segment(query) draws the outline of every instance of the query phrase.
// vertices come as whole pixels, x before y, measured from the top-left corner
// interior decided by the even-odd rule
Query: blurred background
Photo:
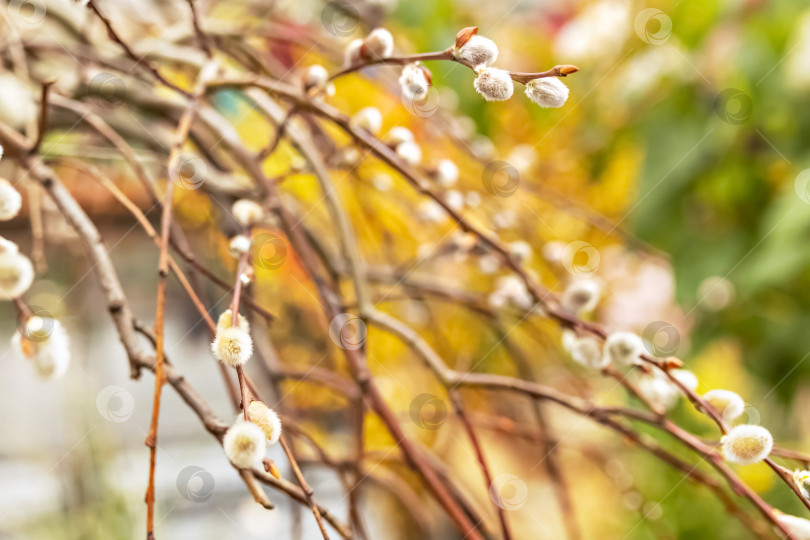
[[[456,191],[471,219],[494,231],[505,243],[526,242],[525,267],[557,293],[571,276],[590,275],[604,282],[606,295],[592,319],[611,330],[635,330],[663,355],[680,356],[698,377],[700,393],[716,387],[737,391],[747,401],[746,421],[767,426],[782,446],[809,451],[810,356],[810,211],[810,7],[797,0],[707,0],[699,2],[544,1],[282,2],[197,2],[204,29],[242,34],[265,61],[294,77],[306,65],[340,68],[346,43],[381,25],[393,32],[397,55],[444,50],[462,27],[473,26],[500,46],[499,68],[538,72],[560,64],[576,64],[581,71],[564,79],[571,97],[561,109],[540,109],[521,94],[504,103],[488,103],[475,93],[470,70],[449,62],[427,62],[434,80],[427,107],[416,110],[398,96],[398,69],[384,66],[340,78],[326,102],[349,115],[370,105],[383,112],[383,131],[402,125],[413,131],[427,168],[449,158],[461,169]],[[0,163],[0,175],[15,182],[33,209],[0,226],[0,232],[33,256],[40,272],[25,301],[63,321],[71,336],[72,365],[62,379],[42,381],[7,347],[17,315],[11,303],[0,305],[0,539],[122,539],[142,536],[148,453],[143,443],[151,414],[152,374],[133,382],[80,239],[8,157]],[[444,462],[452,479],[497,531],[492,501],[505,507],[516,538],[565,539],[564,521],[539,436],[558,440],[555,454],[573,502],[575,520],[587,539],[731,539],[752,537],[709,491],[590,421],[546,405],[548,430],[537,436],[529,404],[521,397],[467,390],[464,394],[498,485],[485,492],[474,455],[443,389],[410,350],[388,334],[370,327],[365,339],[371,371],[407,433]],[[350,214],[362,257],[383,276],[373,287],[378,307],[407,321],[456,369],[520,376],[522,372],[504,345],[503,334],[523,352],[534,378],[567,393],[636,406],[613,382],[586,371],[562,352],[558,325],[501,308],[492,296],[505,272],[479,253],[465,252],[463,238],[390,169],[373,159],[349,155],[330,164],[336,190]],[[254,503],[214,440],[171,389],[166,388],[160,428],[157,517],[159,538],[313,538],[318,533],[308,509],[268,490],[278,509],[267,512]],[[159,216],[125,163],[98,136],[76,127],[77,117],[58,110],[41,149],[101,231],[137,317],[152,324],[158,250],[123,206],[69,160],[89,161],[117,183],[157,224]],[[69,2],[3,1],[0,25],[0,120],[23,126],[37,110],[38,86],[18,81],[11,44],[22,39],[32,82],[55,77],[55,92],[73,95],[89,75],[82,56],[86,46],[118,52],[91,11]],[[250,294],[279,318],[269,327],[255,320],[257,332],[266,332],[283,366],[304,370],[313,365],[347,373],[307,273],[287,246],[282,264],[260,267]],[[456,534],[396,452],[396,445],[375,415],[366,414],[367,475],[360,493],[363,520],[372,539],[418,538],[425,526],[438,539]],[[353,453],[351,415],[344,397],[311,382],[283,381],[278,395],[259,361],[247,367],[285,413],[336,459]],[[175,280],[170,280],[166,354],[226,422],[233,413],[199,317]],[[162,61],[189,45],[192,25],[184,2],[99,1],[124,36],[139,42],[139,53]],[[225,210],[227,198],[204,189],[178,192],[176,213],[201,261],[230,283],[237,263],[228,254],[228,237],[236,231]],[[337,240],[314,176],[298,169],[296,151],[285,141],[263,165],[321,244],[334,251]],[[89,97],[102,116],[123,133],[144,165],[160,172],[172,124],[133,110],[114,83],[111,92]],[[253,151],[267,146],[275,130],[231,90],[211,98]],[[803,506],[764,464],[734,468],[768,503],[799,516]],[[349,503],[333,469],[305,462],[304,471],[321,503],[343,517]],[[439,290],[467,292],[488,310],[499,310],[498,322],[447,299],[416,294],[406,282],[429,283]],[[683,402],[670,417],[697,434],[717,439],[711,423]],[[215,317],[227,307],[230,295],[206,285],[208,308]],[[513,170],[507,191],[496,187],[487,163]],[[693,463],[698,459],[658,433],[657,442]],[[31,212],[40,217],[45,243],[32,242]],[[286,478],[293,478],[279,449],[270,451]],[[295,441],[302,457],[317,458],[305,441]],[[348,139],[335,129],[334,140],[351,155]],[[234,173],[227,180],[238,187],[248,181]]]

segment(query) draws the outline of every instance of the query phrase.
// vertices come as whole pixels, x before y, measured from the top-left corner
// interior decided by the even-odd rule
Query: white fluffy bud
[[[237,258],[241,257],[244,254],[249,252],[251,244],[251,240],[247,236],[243,235],[237,235],[232,238],[230,242],[229,247],[231,255]]]
[[[447,215],[444,209],[436,201],[429,199],[430,200],[425,200],[419,203],[417,210],[419,217],[426,222],[437,223],[441,223],[447,219]]]
[[[313,65],[306,68],[304,72],[303,79],[305,89],[318,88],[325,86],[329,77],[328,71],[322,65]]]
[[[428,90],[430,84],[423,68],[417,63],[411,63],[403,67],[399,81],[403,96],[408,99],[420,102],[426,98]]]
[[[220,361],[229,366],[234,367],[245,364],[252,356],[253,348],[252,340],[249,334],[237,326],[217,330],[216,336],[211,346],[213,355]]]
[[[786,514],[778,514],[777,519],[791,534],[796,540],[810,540],[810,522],[806,519]]]
[[[514,87],[509,71],[488,67],[478,71],[478,74],[474,81],[474,88],[488,101],[503,101],[508,99],[513,95]]]
[[[518,277],[509,275],[498,278],[496,285],[496,290],[490,295],[489,300],[490,305],[494,308],[498,308],[502,307],[507,303],[512,303],[522,308],[527,309],[531,308],[533,304],[533,299],[526,287],[525,283]]]
[[[453,161],[447,159],[443,159],[438,162],[436,172],[436,179],[439,185],[443,187],[451,187],[457,182],[459,175],[459,169]]]
[[[488,66],[494,63],[498,55],[498,49],[496,44],[491,40],[482,36],[474,35],[460,48],[455,51],[455,57],[474,68],[481,66]]]
[[[21,208],[22,204],[22,199],[20,193],[7,181],[3,179],[0,179],[0,221],[7,221],[12,219],[17,215]]]
[[[675,406],[680,396],[679,389],[667,379],[659,371],[652,374],[643,376],[638,382],[637,387],[639,394],[651,404],[664,410],[668,410]]]
[[[558,108],[563,106],[567,99],[569,94],[569,88],[556,77],[545,77],[531,80],[526,86],[525,92],[529,99],[540,106],[546,108]]]
[[[417,165],[421,162],[422,154],[421,149],[415,142],[402,142],[396,146],[396,153],[407,163],[411,165]]]
[[[219,316],[217,323],[217,327],[218,331],[232,327],[231,309],[228,309]],[[248,320],[240,313],[237,320],[237,327],[247,333],[250,333],[250,326]]]
[[[567,311],[573,314],[577,314],[581,312],[589,312],[593,310],[599,302],[601,293],[601,287],[595,280],[587,279],[581,279],[572,282],[565,290],[561,299],[562,307]],[[551,244],[549,243],[544,246],[544,254]]]
[[[247,199],[239,199],[232,205],[232,212],[236,220],[244,227],[251,227],[264,218],[264,211],[262,207],[254,201]]]
[[[22,335],[17,331],[12,338],[12,348],[25,358],[31,361],[38,376],[43,379],[59,378],[65,373],[70,363],[70,357],[69,339],[66,331],[59,321],[48,317],[31,316],[26,323]]]
[[[516,241],[508,244],[509,252],[510,256],[516,260],[520,263],[526,262],[531,256],[532,252],[532,248],[527,242],[523,241]]]
[[[460,192],[456,190],[448,190],[445,194],[444,200],[447,205],[452,209],[458,212],[463,209],[464,201],[464,195]]]
[[[6,72],[0,74],[0,120],[13,128],[18,129],[24,127],[35,119],[37,110],[33,98],[31,91],[13,74]]]
[[[744,412],[745,406],[744,400],[737,394],[728,390],[716,389],[708,392],[702,396],[704,400],[708,402],[722,417],[725,422],[730,422],[737,418]]]
[[[236,423],[229,428],[223,439],[223,446],[226,456],[233,465],[239,468],[248,469],[259,463],[265,456],[267,444],[265,434],[259,426],[253,423],[238,419]]]
[[[347,66],[351,66],[357,63],[361,60],[361,50],[364,44],[363,39],[353,39],[347,46],[344,53],[344,64]]]
[[[605,342],[605,352],[611,362],[615,365],[631,365],[639,361],[639,355],[644,352],[643,342],[639,336],[631,332],[617,332],[609,335]]]
[[[29,259],[25,256],[19,253],[16,245],[6,240],[3,244],[3,248],[0,252],[0,300],[11,300],[22,296],[29,288],[33,282],[35,276],[33,267]]]
[[[563,346],[574,361],[586,367],[593,369],[603,369],[607,364],[606,360],[602,352],[600,344],[596,338],[589,336],[578,337],[575,333],[569,330],[563,333]]]
[[[376,28],[366,37],[365,41],[366,53],[372,59],[390,57],[393,51],[394,42],[392,34],[386,28]]]
[[[760,426],[743,424],[734,427],[721,440],[723,454],[728,461],[744,465],[756,463],[766,458],[771,452],[773,445],[773,438],[768,430]]]
[[[405,142],[414,142],[414,135],[408,128],[401,126],[395,126],[389,130],[385,137],[385,141],[393,146],[396,146]]]
[[[351,119],[352,127],[364,129],[374,135],[378,134],[381,130],[383,119],[381,112],[376,107],[365,107],[357,112]]]
[[[277,413],[261,401],[252,401],[249,406],[248,411],[251,423],[255,424],[261,428],[267,439],[270,446],[278,442],[282,432],[282,426],[281,421]]]

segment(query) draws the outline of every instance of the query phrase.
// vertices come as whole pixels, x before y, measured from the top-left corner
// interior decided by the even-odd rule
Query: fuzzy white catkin
[[[67,371],[71,359],[68,334],[60,322],[51,318],[35,316],[29,318],[23,330],[24,336],[17,332],[12,336],[12,348],[18,352],[21,356],[31,361],[37,375],[43,379],[55,379],[60,377]]]
[[[525,92],[529,99],[538,105],[545,108],[558,108],[563,106],[567,99],[569,94],[569,90],[567,86],[558,79],[553,77],[544,77],[546,78],[533,79],[526,85]]]
[[[464,197],[462,193],[456,190],[448,190],[445,194],[445,202],[452,210],[459,211],[463,210],[464,201]]]
[[[219,316],[217,323],[217,330],[223,330],[232,327],[231,309],[228,309]],[[250,326],[248,320],[240,313],[237,319],[237,327],[247,333],[250,333]]]
[[[230,242],[229,247],[231,255],[237,258],[246,253],[250,251],[251,241],[247,236],[243,235],[237,235],[232,238]]]
[[[421,219],[427,222],[434,223],[441,223],[447,219],[447,214],[440,204],[433,200],[425,200],[420,202],[417,208],[417,212],[420,218]]]
[[[459,176],[459,170],[457,166],[453,161],[447,159],[443,159],[438,162],[436,170],[436,179],[439,185],[446,188],[455,185]]]
[[[328,71],[322,65],[312,65],[307,67],[304,73],[303,79],[305,88],[310,89],[308,88],[322,87],[327,83],[329,76]]]
[[[228,430],[223,439],[223,448],[230,462],[238,468],[248,469],[259,463],[265,456],[267,445],[266,435],[259,426],[251,422],[246,422],[240,418]]]
[[[408,128],[401,126],[395,126],[388,131],[385,137],[385,141],[392,146],[396,146],[404,142],[414,142],[414,135]]]
[[[532,248],[527,242],[523,241],[514,241],[508,245],[509,253],[511,257],[522,263],[530,259],[532,252]]]
[[[474,35],[460,48],[455,51],[455,57],[474,68],[491,65],[496,61],[498,54],[498,49],[496,43],[484,36]]]
[[[579,337],[573,331],[568,330],[563,333],[563,346],[574,361],[586,367],[593,369],[603,369],[606,365],[605,358],[602,353],[601,346],[598,340],[591,336],[585,336]]]
[[[785,514],[778,514],[777,519],[791,534],[796,540],[810,540],[810,521],[806,519],[791,515]]]
[[[679,389],[663,376],[656,373],[644,376],[638,381],[637,387],[640,395],[653,405],[663,409],[668,410],[675,406],[680,395]]]
[[[282,433],[282,423],[277,413],[261,401],[252,401],[248,408],[248,412],[251,422],[259,426],[264,433],[270,446],[277,443]]]
[[[402,93],[405,98],[419,102],[423,100],[427,97],[429,82],[421,66],[415,62],[404,66],[402,70],[401,75],[398,81],[401,87]]]
[[[604,350],[609,360],[615,365],[631,365],[637,362],[640,354],[644,352],[643,342],[639,336],[631,332],[617,332],[609,335],[605,342]]]
[[[417,165],[421,162],[422,156],[421,148],[415,142],[402,142],[396,146],[396,153],[407,163],[411,165]]]
[[[244,227],[251,227],[263,219],[264,215],[263,207],[254,201],[247,199],[239,199],[232,205],[232,212],[238,223]]]
[[[252,339],[249,334],[237,326],[217,330],[216,336],[211,346],[212,352],[215,357],[226,365],[233,367],[244,365],[252,356],[253,348]]]
[[[19,192],[6,180],[0,178],[0,221],[7,221],[13,219],[20,211],[22,204],[22,198]]]
[[[697,389],[699,382],[695,374],[686,369],[675,369],[670,371],[670,374],[682,385],[687,389],[693,391]],[[678,389],[679,395],[681,391]]]
[[[579,279],[570,283],[565,290],[561,298],[562,307],[567,311],[573,314],[592,311],[597,305],[600,299],[601,293],[601,286],[595,280],[589,279]],[[549,245],[547,243],[544,247],[544,255]]]
[[[353,115],[351,121],[352,125],[356,128],[361,128],[375,135],[379,133],[382,127],[383,118],[381,113],[376,107],[365,107]]]
[[[344,64],[347,66],[351,66],[357,63],[361,60],[361,50],[364,44],[363,40],[358,38],[351,41],[347,46],[344,53]]]
[[[32,92],[14,74],[7,72],[2,72],[0,75],[0,121],[16,129],[22,128],[34,120],[36,116],[37,109],[34,103]]]
[[[5,241],[3,245],[3,249],[0,253],[0,300],[10,300],[21,297],[30,287],[33,282],[35,275],[33,266],[28,258],[24,255],[19,253],[15,244]]]
[[[508,71],[489,67],[478,70],[478,74],[474,81],[474,88],[488,101],[503,101],[508,99],[513,95],[514,89],[514,84]]]
[[[529,309],[533,304],[533,299],[525,284],[519,277],[510,275],[497,278],[495,291],[489,297],[489,303],[494,308],[499,308],[508,303],[512,303],[524,309]]]
[[[369,33],[365,40],[366,51],[371,58],[385,58],[390,57],[393,52],[394,40],[392,35],[386,28],[376,28]]]
[[[724,457],[731,462],[743,465],[756,463],[766,458],[771,452],[773,445],[773,438],[768,430],[760,426],[743,424],[734,427],[721,439],[721,443]]]
[[[744,400],[737,394],[729,390],[715,389],[706,393],[701,397],[714,407],[726,422],[730,422],[739,417],[744,412],[745,406]]]

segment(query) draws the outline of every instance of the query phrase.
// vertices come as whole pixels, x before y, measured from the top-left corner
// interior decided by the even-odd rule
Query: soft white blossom
[[[361,51],[364,44],[363,40],[358,38],[351,41],[347,46],[344,53],[344,64],[347,66],[351,66],[361,61]]]
[[[496,255],[490,254],[486,254],[481,256],[479,260],[479,268],[483,274],[493,274],[499,269],[501,265],[500,261]]]
[[[421,148],[415,142],[402,142],[396,146],[396,151],[397,155],[410,165],[417,165],[421,162],[422,156]]]
[[[247,199],[239,199],[232,205],[232,213],[237,222],[244,227],[251,227],[253,226],[264,218],[264,210],[257,202]]]
[[[217,330],[223,330],[232,327],[231,309],[228,309],[219,316],[217,323]],[[247,333],[250,333],[250,326],[248,320],[240,313],[237,319],[237,327]]]
[[[415,101],[420,102],[426,98],[430,84],[423,68],[419,63],[412,63],[404,66],[400,77],[399,82],[404,97]]]
[[[270,446],[278,442],[282,432],[282,423],[277,413],[261,401],[252,401],[248,408],[248,412],[251,422],[259,426],[264,433]]]
[[[464,195],[460,192],[456,190],[448,190],[445,194],[445,201],[448,206],[452,209],[456,211],[460,211],[463,209],[464,201]]]
[[[484,36],[474,35],[461,47],[453,52],[455,57],[474,68],[481,66],[489,66],[493,64],[497,58],[498,54],[498,49],[496,43]]]
[[[533,303],[533,299],[524,282],[516,276],[509,275],[500,277],[496,282],[496,287],[489,297],[489,304],[494,308],[500,308],[509,303],[513,304],[524,309],[528,309],[532,307]]]
[[[15,243],[4,240],[0,246],[0,300],[10,300],[21,297],[30,287],[33,282],[35,275],[33,266],[28,258],[19,252]]]
[[[22,206],[22,198],[19,192],[11,184],[11,183],[3,179],[0,179],[0,221],[7,221],[13,219],[19,212]]]
[[[390,57],[393,52],[394,40],[392,35],[386,28],[376,28],[369,33],[365,40],[365,51],[371,59],[380,58],[385,58]]]
[[[239,468],[248,469],[259,464],[265,456],[267,444],[267,439],[265,434],[259,426],[251,422],[247,422],[240,418],[228,430],[223,439],[223,447],[226,455],[231,463]]]
[[[414,142],[414,135],[409,129],[403,126],[395,126],[388,131],[385,137],[385,141],[393,147],[405,142]]]
[[[487,67],[477,71],[478,74],[474,81],[474,88],[488,101],[503,101],[508,99],[513,95],[514,89],[514,84],[508,71],[502,70],[497,68]]]
[[[563,338],[562,342],[564,348],[575,362],[592,369],[602,369],[607,365],[605,357],[602,353],[600,342],[595,338],[591,336],[578,336],[570,330],[566,330],[563,334]]]
[[[723,454],[728,461],[743,465],[756,463],[766,458],[770,453],[773,447],[773,438],[768,430],[760,426],[743,424],[733,428],[721,440]]]
[[[532,252],[531,246],[525,241],[520,240],[509,243],[508,248],[510,256],[521,263],[525,262],[530,259]]]
[[[632,332],[617,332],[609,335],[606,340],[604,348],[609,360],[615,365],[631,365],[639,361],[639,355],[644,352],[644,346],[640,337]]]
[[[244,254],[249,252],[251,244],[251,239],[244,235],[236,235],[231,239],[229,245],[230,254],[236,258],[240,257]]]
[[[439,185],[443,187],[451,187],[457,182],[459,175],[459,170],[457,166],[453,161],[447,159],[443,159],[438,162],[436,169],[436,179]]]
[[[578,279],[570,283],[566,288],[561,298],[562,307],[567,311],[573,314],[578,314],[582,312],[591,312],[597,305],[601,296],[601,287],[599,283],[592,279]],[[544,255],[548,248],[551,243],[547,243],[544,247]]]
[[[793,474],[793,480],[796,487],[800,490],[804,498],[810,499],[810,494],[805,487],[808,482],[810,482],[810,471],[804,470],[795,470]]]
[[[718,389],[714,389],[704,394],[702,398],[710,404],[722,417],[726,422],[730,422],[739,417],[744,412],[745,406],[744,400],[736,393],[728,390]]]
[[[558,108],[563,106],[569,95],[569,90],[567,86],[555,77],[546,77],[532,80],[526,85],[525,92],[529,99],[540,106],[546,108]]]
[[[361,128],[375,135],[379,133],[382,127],[383,118],[381,113],[376,107],[365,107],[352,116],[351,121],[352,125],[356,128]]]
[[[315,88],[319,88],[325,86],[329,78],[328,70],[320,65],[311,65],[305,69],[303,77],[304,85],[306,89]]]
[[[233,367],[245,364],[252,357],[253,347],[252,340],[249,334],[237,325],[237,327],[217,328],[216,336],[211,346],[212,352],[215,357],[226,365]]]
[[[666,411],[675,406],[681,394],[678,388],[673,384],[662,374],[656,371],[648,375],[642,376],[637,384],[637,388],[641,396],[646,399],[649,403]]]
[[[444,209],[435,200],[430,199],[420,202],[417,208],[417,213],[422,220],[433,223],[441,223],[447,219],[447,215]]]
[[[810,522],[809,520],[791,515],[778,513],[777,515],[777,519],[791,534],[796,540],[810,540]]]
[[[36,373],[40,378],[47,379],[59,378],[64,374],[69,366],[71,357],[70,353],[69,340],[67,333],[59,321],[48,317],[31,316],[23,327],[23,333],[15,332],[12,338],[12,348],[18,352],[21,356],[31,361]]]

